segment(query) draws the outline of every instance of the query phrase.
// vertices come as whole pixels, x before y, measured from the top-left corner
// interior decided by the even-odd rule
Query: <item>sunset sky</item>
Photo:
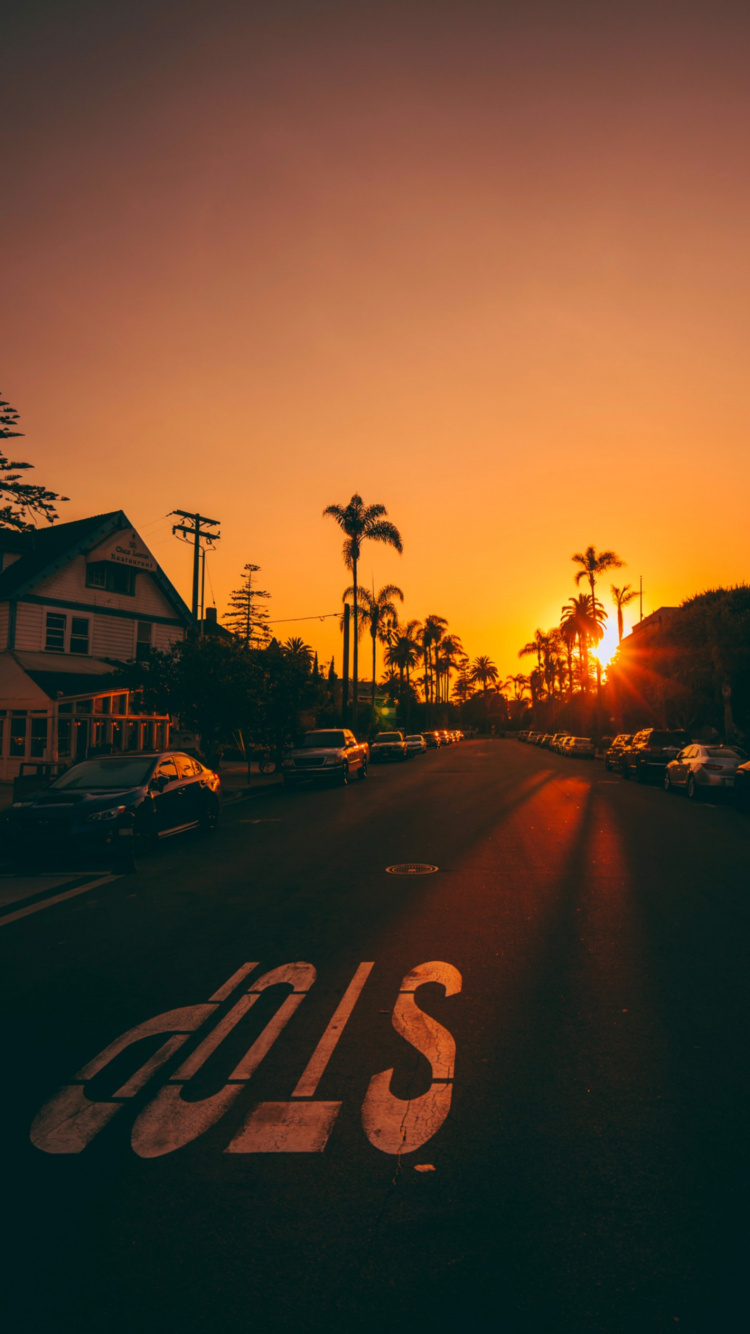
[[[615,549],[629,564],[613,581],[644,579],[646,612],[712,585],[748,579],[750,220],[750,13],[746,3],[575,3],[379,0],[95,4],[25,1],[5,23],[0,61],[0,122],[4,183],[0,230],[3,276],[1,390],[22,416],[18,453],[36,464],[38,480],[70,496],[64,519],[123,507],[188,600],[191,556],[171,535],[166,513],[178,507],[221,519],[222,540],[208,567],[220,613],[245,561],[259,563],[274,618],[335,612],[346,582],[339,532],[321,510],[360,491],[366,502],[382,501],[404,537],[404,555],[374,546],[363,554],[362,580],[401,584],[407,618],[441,613],[472,655],[490,653],[503,675],[519,670],[518,648],[575,593],[570,555],[590,543]],[[278,626],[280,636],[297,632],[340,668],[339,636],[333,620]]]

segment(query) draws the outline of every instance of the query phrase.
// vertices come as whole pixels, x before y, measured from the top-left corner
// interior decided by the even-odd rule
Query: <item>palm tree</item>
[[[408,713],[411,692],[410,679],[411,670],[416,666],[420,655],[418,636],[422,624],[416,619],[404,625],[397,626],[394,632],[392,643],[387,647],[385,655],[386,664],[399,669],[400,685],[400,705],[406,695]],[[406,681],[406,692],[404,688],[404,681]]]
[[[381,504],[365,506],[361,496],[355,493],[346,507],[336,504],[328,505],[322,515],[332,517],[345,533],[343,552],[345,564],[352,572],[354,629],[353,640],[353,666],[352,677],[353,687],[352,728],[356,729],[358,700],[358,566],[362,545],[365,540],[377,541],[393,546],[400,554],[403,549],[402,539],[396,526],[384,517],[387,513],[386,507]]]
[[[542,672],[542,663],[547,643],[548,638],[543,631],[537,629],[532,640],[527,643],[518,653],[519,657],[533,655],[537,655],[537,666],[539,671]]]
[[[621,568],[624,563],[614,552],[607,550],[598,554],[593,546],[588,546],[584,553],[577,553],[572,556],[572,561],[582,567],[575,573],[575,581],[578,586],[583,579],[588,580],[590,588],[593,607],[596,603],[596,593],[595,589],[596,577],[610,569]]]
[[[442,639],[447,622],[445,618],[432,614],[426,617],[421,633],[422,650],[425,664],[424,683],[425,702],[428,708],[432,700],[432,649],[434,645],[437,656],[437,647]],[[437,684],[437,667],[435,673],[435,687]]]
[[[377,595],[361,588],[357,592],[360,610],[362,614],[361,629],[368,628],[372,639],[372,680],[371,701],[373,712],[375,708],[376,680],[376,648],[378,639],[387,643],[392,636],[394,624],[397,624],[398,615],[394,600],[396,598],[403,602],[404,596],[402,590],[394,585],[389,584],[382,587]],[[344,594],[344,599],[350,596],[354,597],[354,587],[349,587]]]
[[[624,630],[623,615],[623,607],[635,600],[638,594],[629,584],[625,584],[621,589],[611,584],[611,593],[613,601],[617,611],[618,637],[618,642],[622,642]]]
[[[440,682],[443,682],[442,700],[446,703],[450,696],[450,674],[453,669],[459,667],[460,663],[465,657],[460,638],[453,634],[443,635],[438,647],[439,649],[436,662],[438,679],[438,702],[441,702]]]
[[[476,658],[471,666],[470,679],[473,683],[480,685],[486,702],[489,684],[495,684],[498,680],[499,674],[496,666],[488,656],[484,655]]]
[[[592,600],[591,594],[581,594],[569,600],[562,609],[561,628],[564,637],[574,633],[578,640],[582,682],[584,690],[588,689],[589,679],[589,659],[588,652],[590,643],[594,645],[600,642],[603,632],[603,625],[607,618],[603,605],[596,599]]]
[[[503,684],[503,688],[508,689],[513,689],[515,702],[521,701],[524,697],[528,688],[529,682],[527,675],[521,674],[510,675]]]
[[[295,636],[287,639],[283,645],[284,651],[292,658],[300,664],[309,668],[313,659],[313,651],[311,647],[305,643],[300,637]]]

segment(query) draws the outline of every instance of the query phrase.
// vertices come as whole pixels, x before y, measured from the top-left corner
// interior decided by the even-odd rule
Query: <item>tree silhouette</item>
[[[376,682],[376,662],[377,642],[389,643],[398,620],[398,614],[394,599],[398,598],[402,603],[404,596],[402,590],[395,585],[389,584],[382,587],[377,594],[361,588],[357,590],[361,620],[362,633],[366,627],[369,631],[372,641],[372,673],[371,704],[374,712],[375,706]],[[353,585],[344,592],[344,600],[355,595]]]
[[[229,607],[223,618],[228,627],[246,647],[266,647],[271,634],[267,626],[269,612],[267,608],[257,604],[257,600],[270,598],[270,594],[266,591],[252,587],[252,576],[261,569],[258,565],[247,563],[243,568],[243,583],[229,594]]]
[[[623,611],[623,607],[635,600],[638,594],[629,584],[625,584],[621,589],[611,584],[611,591],[612,599],[617,611],[618,637],[618,642],[622,642],[624,632]]]
[[[0,527],[9,528],[19,531],[32,531],[35,527],[34,519],[43,519],[52,524],[59,518],[54,502],[66,502],[68,498],[53,492],[40,485],[23,482],[20,473],[33,468],[33,464],[16,460],[10,460],[0,449]],[[18,422],[18,412],[6,401],[0,398],[0,441],[22,436],[22,432],[16,429]]]
[[[354,618],[352,683],[353,688],[352,725],[356,729],[358,701],[358,621],[359,603],[357,591],[358,587],[358,566],[363,542],[367,540],[380,542],[393,546],[400,554],[403,549],[401,536],[395,525],[384,517],[387,513],[386,507],[381,504],[365,506],[361,496],[355,492],[347,506],[332,504],[325,508],[322,515],[332,517],[345,534],[343,554],[346,567],[352,570],[353,582],[353,612]]]
[[[575,574],[576,586],[585,578],[589,582],[592,601],[592,605],[596,605],[596,577],[610,569],[621,568],[624,563],[614,552],[609,550],[598,553],[593,546],[588,546],[584,553],[577,553],[572,556],[572,561],[582,567]]]

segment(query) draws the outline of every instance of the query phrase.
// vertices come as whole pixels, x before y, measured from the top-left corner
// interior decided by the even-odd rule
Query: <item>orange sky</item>
[[[750,18],[745,4],[511,3],[293,3],[56,4],[27,0],[6,32],[0,72],[4,202],[0,220],[3,272],[2,391],[22,414],[22,449],[43,481],[71,496],[64,518],[123,507],[185,596],[191,591],[189,555],[159,519],[176,506],[222,519],[222,542],[208,564],[220,611],[246,560],[260,564],[276,618],[334,611],[346,582],[337,530],[321,510],[359,490],[367,502],[382,501],[403,533],[404,555],[374,547],[363,556],[362,577],[403,586],[406,617],[444,614],[470,654],[492,654],[503,674],[519,670],[517,648],[575,592],[570,554],[588,544],[614,547],[628,563],[621,579],[644,577],[646,612],[717,582],[747,580],[749,213],[747,158]],[[278,627],[303,634],[324,660],[339,649],[333,621]]]

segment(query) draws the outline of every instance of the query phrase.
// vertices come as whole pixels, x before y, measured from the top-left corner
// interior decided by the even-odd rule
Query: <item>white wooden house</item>
[[[191,613],[122,510],[22,534],[0,528],[0,780],[14,778],[24,760],[70,761],[92,750],[139,750],[168,745],[169,718],[144,712],[137,695],[113,684],[123,663],[147,657],[152,648],[163,649],[183,638],[192,621]]]

